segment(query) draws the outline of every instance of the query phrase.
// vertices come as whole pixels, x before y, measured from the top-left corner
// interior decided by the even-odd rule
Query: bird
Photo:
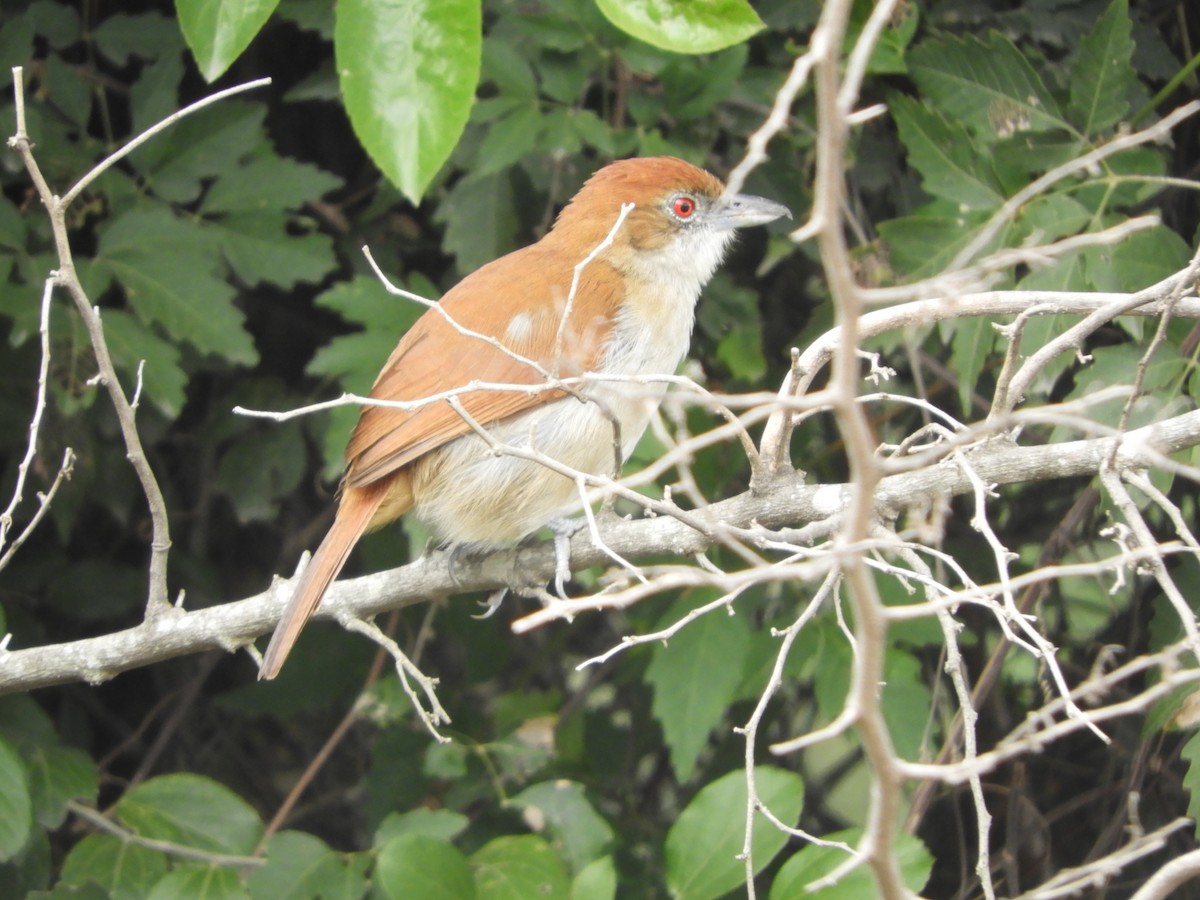
[[[728,192],[719,177],[675,157],[640,157],[611,162],[588,178],[540,240],[482,266],[456,284],[404,334],[374,383],[370,398],[393,401],[439,400],[410,408],[365,405],[345,451],[347,462],[334,522],[303,571],[262,658],[259,679],[275,678],[301,631],[361,536],[408,513],[417,517],[447,546],[476,553],[510,547],[582,504],[575,480],[538,461],[497,452],[488,442],[535,451],[579,472],[610,476],[631,453],[663,397],[666,382],[610,376],[672,376],[689,348],[697,301],[739,228],[761,225],[791,214],[785,206],[767,198]],[[588,381],[588,372],[611,377]],[[509,391],[475,384],[511,386]]]

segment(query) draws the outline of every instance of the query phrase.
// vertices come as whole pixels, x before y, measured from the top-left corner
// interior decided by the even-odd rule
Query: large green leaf
[[[1129,91],[1137,82],[1137,76],[1130,62],[1134,51],[1127,0],[1114,0],[1079,46],[1070,75],[1070,95],[1068,113],[1074,125],[1086,136],[1093,136],[1116,124],[1127,111]]]
[[[82,886],[91,881],[104,888],[114,900],[139,900],[147,896],[152,886],[164,876],[168,869],[167,858],[163,853],[143,847],[137,843],[106,834],[93,834],[87,836],[72,848],[63,865],[61,880],[64,885]]]
[[[410,834],[392,839],[379,850],[375,870],[374,886],[383,896],[397,900],[470,900],[476,897],[475,879],[467,860],[459,850],[448,842],[422,835]]]
[[[672,765],[680,781],[687,781],[694,774],[697,757],[706,744],[710,733],[722,720],[737,695],[751,641],[744,615],[729,615],[718,609],[690,623],[666,643],[654,647],[652,659],[646,673],[646,681],[654,690],[652,710],[662,727],[665,740],[670,749]],[[662,628],[676,621],[702,602],[695,593],[675,604],[659,623]]]
[[[179,415],[183,406],[188,376],[180,364],[181,355],[178,347],[162,338],[135,316],[123,310],[104,310],[102,319],[105,335],[114,364],[123,375],[127,393],[132,394],[140,365],[142,370],[143,397],[149,398],[163,414],[172,419]]]
[[[334,38],[339,76],[346,110],[359,140],[381,170],[412,202],[418,202],[454,147],[468,119],[481,64],[482,24],[480,0],[339,0]]]
[[[77,748],[61,746],[40,748],[28,758],[29,780],[35,815],[39,823],[48,828],[58,828],[67,816],[67,803],[75,799],[94,804],[98,790],[98,777],[95,764],[87,754]]]
[[[0,861],[10,860],[24,847],[29,838],[33,822],[33,808],[26,768],[15,750],[7,741],[0,741]]]
[[[314,283],[324,278],[336,265],[331,239],[315,230],[305,234],[292,233],[288,216],[277,210],[265,209],[260,211],[240,213],[226,216],[206,226],[219,245],[224,258],[239,279],[248,284],[267,282],[285,289],[292,288],[299,282]]]
[[[284,831],[272,836],[266,846],[266,865],[254,869],[245,881],[253,896],[263,898],[300,898],[321,896],[327,898],[343,896],[340,892],[343,876],[343,867],[338,855],[325,843],[313,835],[296,831]]]
[[[536,897],[566,897],[570,882],[564,865],[547,842],[536,835],[496,837],[471,856],[470,862],[475,874],[477,896],[482,900],[523,900]]]
[[[609,849],[615,837],[613,830],[588,799],[582,785],[575,782],[560,779],[532,785],[511,799],[512,804],[526,811],[526,820],[544,822],[543,828],[554,841],[575,872],[579,872]]]
[[[918,101],[903,95],[894,95],[889,103],[901,140],[905,146],[908,163],[921,174],[923,187],[929,194],[955,202],[964,210],[993,210],[999,207],[1005,198],[992,173],[988,160],[974,149],[969,133],[961,123],[951,121]]]
[[[674,52],[694,54],[714,52],[744,41],[765,27],[755,11],[746,0],[597,0],[597,6],[614,25],[634,37],[654,46]]]
[[[745,772],[737,769],[708,785],[694,797],[671,828],[666,841],[667,882],[674,896],[686,900],[709,900],[724,894],[743,882],[746,866],[737,856],[742,852],[747,797]],[[766,766],[759,766],[754,770],[758,796],[784,823],[794,823],[798,819],[803,799],[803,781],[794,773]],[[755,872],[762,871],[789,839],[762,816],[756,816],[752,831],[752,844]]]
[[[995,32],[982,39],[972,36],[925,41],[912,50],[909,57],[909,69],[919,88],[939,111],[949,119],[963,122],[981,135],[994,139],[1021,131],[1070,129],[1052,95],[1028,61],[1009,39]]]
[[[247,855],[255,848],[263,829],[257,814],[242,798],[212,779],[192,774],[174,774],[156,777],[133,788],[117,803],[116,812],[121,821],[140,836],[169,841],[198,849],[221,853]]]
[[[279,0],[174,0],[180,27],[202,74],[210,83],[216,80],[243,51],[265,23],[278,4]]]
[[[829,874],[846,859],[846,853],[835,847],[808,846],[791,857],[781,868],[772,885],[770,900],[788,900],[792,898],[812,896],[818,900],[855,900],[876,896],[876,888],[869,868],[864,864],[834,884],[811,895],[806,889],[807,885]],[[933,858],[919,838],[902,833],[896,840],[895,857],[904,883],[912,892],[921,890],[928,879],[932,866]],[[828,840],[838,840],[853,846],[861,833],[856,830],[827,835]]]
[[[217,354],[232,362],[251,364],[258,358],[252,342],[243,326],[243,314],[233,306],[233,289],[218,276],[220,261],[215,243],[198,228],[179,219],[163,209],[131,210],[113,221],[101,234],[95,265],[108,269],[124,290],[131,306],[143,320],[158,324],[174,339],[190,343],[202,352]]]

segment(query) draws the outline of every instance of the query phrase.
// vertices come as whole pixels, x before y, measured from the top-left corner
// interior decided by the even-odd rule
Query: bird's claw
[[[472,616],[473,619],[484,620],[492,617],[499,609],[508,592],[508,588],[504,587],[492,593],[486,600],[480,601],[480,606],[484,607],[483,611]]]
[[[556,518],[547,524],[553,535],[556,562],[554,583],[555,591],[559,598],[566,599],[566,584],[572,577],[570,565],[570,541],[572,536],[584,527],[584,521],[577,519]]]

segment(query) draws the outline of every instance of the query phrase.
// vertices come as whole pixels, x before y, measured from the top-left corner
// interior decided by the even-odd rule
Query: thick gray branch
[[[122,672],[170,658],[214,648],[234,651],[274,627],[289,592],[288,583],[280,580],[263,593],[225,605],[192,612],[174,611],[121,632],[64,644],[0,652],[0,694],[75,681],[102,682]],[[601,534],[609,549],[633,560],[666,554],[685,556],[706,550],[720,540],[722,527],[779,529],[824,520],[845,510],[850,488],[846,485],[808,485],[797,475],[785,473],[766,483],[756,493],[744,493],[691,514],[712,525],[704,533],[671,517],[601,522]],[[317,614],[317,618],[366,617],[437,596],[492,589],[511,583],[544,584],[554,576],[554,549],[546,543],[476,558],[460,557],[452,580],[446,554],[438,552],[398,569],[335,583]],[[1095,438],[1044,446],[1020,447],[1003,440],[988,441],[971,451],[972,468],[984,481],[1001,485],[1094,475],[1111,450],[1114,438]],[[969,493],[973,488],[962,467],[947,462],[887,477],[878,484],[873,504],[879,516],[888,517],[947,495]],[[1198,410],[1128,433],[1121,440],[1118,467],[1151,468],[1162,464],[1163,456],[1200,444],[1200,414]],[[609,554],[592,546],[586,529],[572,541],[572,561],[576,569],[610,563]],[[247,656],[247,679],[255,669]]]

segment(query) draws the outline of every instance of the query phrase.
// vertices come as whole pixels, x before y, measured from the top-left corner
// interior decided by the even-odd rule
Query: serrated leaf
[[[538,830],[544,828],[574,871],[579,872],[607,851],[614,838],[613,830],[588,799],[582,785],[562,779],[533,785],[511,799],[512,804],[525,810],[527,821],[535,820],[545,823]]]
[[[331,238],[318,232],[303,234],[290,234],[288,216],[276,209],[230,215],[206,224],[206,229],[217,242],[226,261],[239,279],[248,284],[267,282],[285,289],[291,288],[300,282],[315,283],[323,279],[336,265]]]
[[[446,225],[443,247],[456,256],[459,271],[466,274],[514,249],[518,227],[516,200],[511,180],[506,172],[478,177],[462,178],[449,191],[435,213],[435,220]]]
[[[708,785],[693,798],[670,829],[665,844],[667,880],[673,896],[685,900],[709,900],[724,894],[743,882],[746,864],[736,856],[742,852],[747,796],[745,771],[737,769]],[[803,801],[803,781],[794,773],[767,766],[759,766],[754,770],[758,797],[785,823],[796,823]],[[755,872],[761,871],[787,842],[787,836],[759,814],[752,828],[752,847]]]
[[[342,0],[337,4],[334,40],[336,59],[345,107],[358,139],[387,178],[412,202],[417,203],[454,148],[468,119],[481,64],[482,46],[481,3],[477,0]]]
[[[162,326],[172,338],[190,343],[203,353],[215,353],[233,362],[253,364],[258,356],[243,325],[244,317],[232,304],[234,290],[216,275],[219,263],[215,243],[201,230],[160,209],[130,211],[109,224],[101,235],[94,265],[108,269],[125,291],[129,303],[142,319]]]
[[[1134,46],[1131,36],[1131,23],[1127,0],[1114,0],[1080,43],[1070,74],[1070,95],[1068,113],[1073,123],[1084,136],[1092,137],[1116,124],[1127,112],[1129,91],[1138,79],[1131,62]]]
[[[945,210],[946,205],[943,200],[939,206],[932,206],[916,211],[913,215],[880,223],[878,228],[887,248],[889,261],[894,269],[906,278],[926,278],[943,272],[964,248],[974,240],[980,223],[978,216],[952,214]]]
[[[1187,266],[1191,256],[1191,250],[1175,230],[1163,224],[1153,228],[1133,233],[1120,243],[1110,248],[1100,248],[1101,259],[1109,264],[1096,266],[1096,276],[1089,267],[1090,280],[1096,289],[1120,292],[1134,292],[1154,284]]]
[[[33,826],[33,807],[26,769],[15,749],[6,741],[0,741],[0,861],[8,861],[21,851],[28,841]]]
[[[140,900],[148,895],[153,885],[165,875],[168,869],[167,858],[163,853],[143,847],[135,842],[123,840],[109,834],[93,834],[87,836],[72,848],[63,865],[61,882],[66,885],[80,886],[93,882],[103,888],[113,900]]]
[[[471,855],[470,863],[475,874],[476,896],[483,900],[523,900],[535,897],[563,897],[567,894],[569,879],[565,868],[550,846],[542,838],[532,835],[497,837]]]
[[[686,782],[694,774],[697,757],[707,743],[709,734],[723,719],[739,688],[746,655],[751,645],[748,629],[743,616],[729,616],[722,610],[716,610],[690,623],[664,645],[656,645],[644,680],[653,688],[652,712],[663,728],[664,739],[670,749],[672,765],[680,781]],[[671,612],[660,622],[660,628],[673,623],[702,602],[696,595],[689,595],[673,605]]]
[[[597,6],[609,21],[626,33],[646,43],[672,52],[692,54],[715,52],[745,41],[765,27],[758,15],[746,0],[707,0],[703,3],[692,0],[597,0]]]
[[[119,66],[125,66],[131,57],[153,58],[175,53],[179,46],[179,27],[175,22],[156,12],[134,15],[117,13],[103,19],[91,32],[96,48],[106,57]]]
[[[488,175],[508,168],[534,149],[541,133],[542,123],[542,113],[536,105],[531,104],[518,107],[489,126],[486,134],[479,146],[476,156],[476,165],[472,170],[472,177]]]
[[[162,339],[134,317],[123,310],[104,310],[102,317],[104,332],[114,364],[125,376],[123,383],[129,396],[133,393],[140,363],[142,367],[143,397],[149,398],[167,418],[174,419],[179,415],[183,407],[188,376],[180,364],[180,351],[176,346]]]
[[[923,187],[927,193],[957,203],[962,210],[994,210],[1003,203],[1004,197],[990,170],[990,160],[975,151],[970,135],[962,124],[950,121],[912,98],[895,94],[889,103],[901,140],[905,147],[908,163],[921,174]]]
[[[781,867],[772,884],[769,900],[790,900],[797,897],[809,896],[806,886],[830,873],[846,859],[847,854],[839,848],[809,845],[794,855]],[[899,834],[895,844],[895,858],[905,885],[912,891],[919,891],[924,887],[932,869],[933,858],[920,839],[908,834]],[[858,900],[876,895],[876,887],[868,866],[863,865],[813,896],[819,900]],[[827,840],[838,841],[854,846],[861,834],[857,829],[824,836]]]
[[[467,860],[459,850],[449,843],[422,835],[406,835],[391,840],[379,850],[375,868],[375,887],[386,897],[402,900],[471,900],[476,897],[475,880]]]
[[[249,45],[278,5],[278,0],[181,0],[174,0],[180,28],[203,76],[210,83],[216,80]]]
[[[246,855],[252,852],[264,830],[256,812],[239,796],[212,779],[187,773],[160,776],[146,781],[127,792],[116,805],[116,814],[122,822],[140,836],[169,841],[193,848],[221,853]]]
[[[949,119],[963,122],[979,134],[992,140],[1023,131],[1070,129],[1052,96],[1033,67],[1008,38],[993,32],[983,39],[973,36],[924,41],[909,53],[909,70],[920,90],[940,112]]]
[[[235,161],[254,153],[265,137],[263,129],[266,109],[261,103],[228,101],[207,107],[181,120],[128,157],[146,179],[150,190],[165,200],[188,204],[198,197],[206,179],[217,177],[227,171]],[[172,83],[174,66],[163,61],[163,83],[154,95],[163,103],[162,91]],[[156,119],[140,124],[144,127],[155,123]]]
[[[263,430],[255,430],[231,445],[218,461],[215,487],[228,497],[242,523],[273,518],[277,510],[277,501],[293,492],[304,475],[307,458],[301,423],[295,422],[273,423]]]
[[[955,372],[958,380],[958,394],[964,419],[970,419],[974,411],[972,400],[978,379],[997,339],[997,333],[990,320],[981,316],[964,317],[956,321],[951,344],[951,370]]]
[[[1183,787],[1187,789],[1189,794],[1187,814],[1197,824],[1195,830],[1200,831],[1200,731],[1190,738],[1180,751],[1181,758],[1190,764],[1182,780]]]
[[[307,202],[318,198],[342,185],[342,179],[320,168],[269,152],[260,151],[256,157],[240,165],[227,167],[220,175],[205,194],[201,208],[205,214],[293,209],[299,209]]]

